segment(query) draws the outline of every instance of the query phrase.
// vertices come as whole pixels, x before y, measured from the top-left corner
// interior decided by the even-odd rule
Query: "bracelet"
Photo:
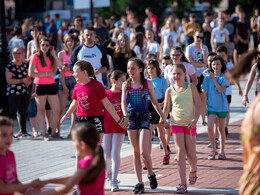
[[[119,123],[121,122],[121,118],[116,122]]]
[[[246,96],[248,95],[244,95],[242,96]]]
[[[123,118],[128,118],[130,116],[123,116]]]

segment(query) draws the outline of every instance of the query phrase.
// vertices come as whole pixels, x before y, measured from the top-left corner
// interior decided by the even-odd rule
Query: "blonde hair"
[[[132,57],[131,55],[130,42],[129,38],[126,34],[122,33],[121,32],[118,36],[117,41],[120,39],[123,38],[125,39],[125,56],[124,54],[125,59],[128,59]],[[115,48],[114,53],[114,57],[119,57],[121,53],[121,49],[118,42],[117,42]]]

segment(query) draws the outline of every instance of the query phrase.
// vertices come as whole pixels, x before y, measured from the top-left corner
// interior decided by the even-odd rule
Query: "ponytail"
[[[252,65],[252,60],[257,56],[258,52],[257,50],[254,50],[250,51],[246,54],[241,57],[238,63],[235,67],[230,70],[230,73],[233,79],[238,79],[241,75],[245,75],[250,72]],[[257,60],[258,65],[257,66],[258,70],[260,70],[260,62],[258,61]]]
[[[89,147],[93,152],[94,157],[91,162],[89,168],[88,168],[86,173],[79,183],[82,185],[87,185],[92,183],[93,182],[101,175],[105,168],[105,162],[103,149],[101,145],[100,144],[99,135],[97,130],[95,126],[91,123],[86,122],[88,123],[79,123],[74,126],[72,130],[75,135],[76,139],[83,142],[89,146]]]
[[[74,66],[78,66],[81,71],[85,71],[87,72],[89,77],[93,77],[95,80],[96,78],[93,67],[90,62],[89,62],[85,60],[80,60],[78,61],[74,64]]]
[[[83,178],[81,179],[80,184],[83,185],[88,185],[95,181],[103,172],[105,168],[104,152],[102,146],[100,146],[98,145],[95,150],[94,157],[92,160],[87,172]]]

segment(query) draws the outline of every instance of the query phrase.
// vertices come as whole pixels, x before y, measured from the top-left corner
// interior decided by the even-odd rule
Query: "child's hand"
[[[126,129],[128,125],[129,120],[128,117],[125,117],[124,119],[120,121],[119,126],[120,124],[121,128]]]
[[[40,185],[41,181],[38,179],[33,180],[30,184],[30,186],[34,188],[38,188]]]
[[[62,124],[68,117],[65,115],[60,119],[60,124]]]
[[[216,78],[215,77],[214,73],[210,72],[209,73],[209,77],[212,79]]]
[[[160,120],[159,124],[160,124],[165,128],[169,128],[170,126],[170,124],[165,120]]]
[[[193,130],[196,126],[195,120],[193,119],[188,125],[188,130]]]
[[[25,195],[36,195],[40,193],[40,191],[33,188],[29,188],[25,191]]]

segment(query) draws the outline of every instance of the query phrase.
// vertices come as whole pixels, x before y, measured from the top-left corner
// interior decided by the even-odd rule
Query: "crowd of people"
[[[187,184],[193,185],[197,182],[196,125],[201,116],[202,125],[208,126],[209,144],[210,151],[207,160],[227,160],[229,155],[225,153],[225,145],[228,134],[229,112],[232,96],[232,85],[236,84],[243,99],[242,103],[246,106],[248,102],[248,94],[259,67],[259,41],[260,21],[259,10],[255,9],[249,25],[243,9],[238,4],[233,15],[230,11],[219,12],[215,15],[209,12],[204,14],[204,21],[202,25],[196,22],[196,14],[190,14],[188,19],[170,16],[165,19],[165,24],[160,30],[158,19],[151,7],[145,10],[146,18],[144,24],[140,24],[132,8],[126,10],[127,15],[116,21],[116,17],[112,16],[106,21],[107,25],[103,26],[103,19],[99,14],[94,17],[94,26],[83,27],[83,18],[79,15],[74,18],[70,27],[66,20],[60,20],[57,13],[52,21],[47,14],[43,21],[27,18],[22,25],[16,24],[13,30],[13,37],[9,37],[8,48],[10,52],[10,62],[6,68],[8,107],[8,118],[0,117],[0,194],[26,191],[27,194],[40,194],[39,188],[49,183],[61,183],[66,185],[42,193],[46,194],[59,194],[68,192],[75,184],[79,184],[80,193],[104,194],[104,184],[105,178],[111,182],[111,191],[119,191],[118,177],[120,165],[120,152],[126,131],[133,150],[134,168],[138,182],[133,190],[134,194],[144,193],[144,183],[142,177],[142,169],[146,169],[151,189],[155,189],[158,185],[151,158],[151,144],[155,127],[163,149],[162,164],[169,165],[170,155],[169,142],[172,134],[176,149],[175,161],[177,161],[180,179],[176,193],[187,193]],[[20,130],[14,137],[22,139],[42,137],[46,141],[53,139],[64,139],[61,135],[61,124],[71,116],[71,130],[67,138],[72,139],[77,153],[78,169],[72,177],[43,181],[35,180],[28,184],[20,184],[14,165],[9,171],[8,164],[15,164],[13,153],[9,150],[13,137],[13,120],[18,118]],[[252,56],[256,56],[256,65],[245,67],[242,54],[247,53],[250,45],[250,28],[253,34],[253,51],[258,50]],[[257,119],[248,117],[243,126],[244,130],[250,126],[252,134],[256,133],[255,126],[259,127]],[[239,76],[250,71],[250,76],[243,95],[238,79]],[[26,125],[27,116],[32,126],[32,135],[28,133]],[[189,165],[188,182],[186,178],[186,158]],[[238,60],[242,65],[237,71],[233,71],[234,63],[237,67]],[[243,143],[247,142],[246,136],[248,132],[244,131]],[[246,159],[252,152],[252,148],[248,148]],[[256,95],[260,89],[259,81],[257,82]],[[247,186],[243,183],[242,189],[248,192]],[[251,109],[249,113],[254,116],[255,111]],[[260,190],[257,184],[253,190]],[[246,174],[242,179],[247,181]],[[257,177],[255,169],[253,177]],[[70,105],[66,111],[68,101]],[[254,123],[249,122],[256,119]]]

